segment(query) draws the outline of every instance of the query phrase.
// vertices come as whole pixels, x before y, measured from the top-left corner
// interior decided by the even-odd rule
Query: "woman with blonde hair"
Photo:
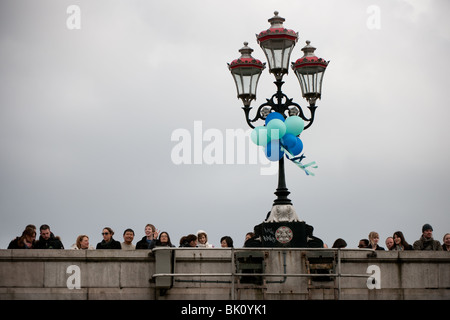
[[[368,237],[369,241],[369,245],[368,247],[369,249],[380,250],[385,250],[384,248],[378,245],[379,239],[379,235],[377,232],[373,231],[369,233]]]
[[[442,245],[443,251],[450,251],[450,233],[446,233],[443,238],[443,243]]]
[[[95,248],[89,244],[89,237],[86,235],[79,235],[77,238],[76,243],[71,246],[71,249],[78,250],[95,250]]]

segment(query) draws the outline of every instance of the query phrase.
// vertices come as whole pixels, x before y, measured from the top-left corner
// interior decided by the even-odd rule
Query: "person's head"
[[[443,242],[446,246],[450,246],[450,233],[446,233],[443,238]]]
[[[394,238],[392,237],[387,237],[385,241],[386,246],[388,250],[389,250],[394,247]]]
[[[29,224],[25,227],[27,228],[31,228],[35,230],[36,230],[36,226],[32,224]]]
[[[422,228],[422,233],[424,237],[424,238],[428,239],[432,238],[432,234],[433,230],[432,226],[429,224],[424,224]]]
[[[371,232],[370,232],[368,236],[370,244],[375,245],[377,245],[379,240],[379,234],[377,232],[373,231]]]
[[[42,239],[47,240],[51,237],[51,233],[49,225],[45,224],[42,224],[40,228],[40,237],[41,235]]]
[[[169,234],[166,232],[164,231],[159,234],[159,241],[161,245],[171,245],[171,242]]]
[[[347,246],[347,244],[345,240],[341,238],[337,238],[339,239],[336,239],[332,247],[333,248],[346,248]]]
[[[80,249],[88,249],[89,247],[89,237],[86,235],[79,235],[77,238],[76,242],[76,246]]]
[[[103,240],[106,242],[107,242],[111,241],[113,234],[114,236],[114,231],[109,227],[104,227],[102,231]]]
[[[127,244],[131,244],[134,238],[134,231],[131,229],[129,228],[124,231],[123,236],[124,242]]]
[[[145,227],[145,234],[147,238],[153,238],[154,234],[156,229],[154,225],[150,224],[147,224]]]
[[[197,247],[197,241],[198,239],[196,235],[194,234],[190,234],[186,236],[185,241],[186,242],[188,243],[190,247]]]
[[[369,240],[367,239],[362,239],[360,240],[359,241],[358,248],[367,248],[369,245]]]
[[[224,248],[232,248],[233,246],[233,241],[231,237],[227,236],[223,236],[221,239],[221,247]]]
[[[22,238],[27,241],[25,242],[32,243],[34,240],[35,242],[36,234],[36,230],[34,226],[34,228],[29,226],[27,226],[23,232],[22,234]]]
[[[255,234],[253,233],[255,232],[248,232],[245,237],[245,241],[247,241],[249,239],[253,238]]]
[[[200,230],[200,231],[197,232],[197,238],[199,239],[197,239],[200,244],[206,244],[208,240],[207,237],[207,235],[205,231]]]
[[[395,233],[394,231],[393,237],[395,245],[403,245],[407,244],[404,236],[402,232],[400,231],[396,231]]]

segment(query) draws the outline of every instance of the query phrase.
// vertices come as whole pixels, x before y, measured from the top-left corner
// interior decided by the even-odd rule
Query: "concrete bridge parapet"
[[[450,254],[446,252],[410,251],[401,252],[358,249],[244,248],[225,249],[219,248],[208,249],[190,248],[158,248],[154,250],[123,251],[119,250],[0,250],[0,300],[29,300],[46,299],[83,300],[234,300],[280,300],[352,300],[356,299],[371,300],[450,300]]]

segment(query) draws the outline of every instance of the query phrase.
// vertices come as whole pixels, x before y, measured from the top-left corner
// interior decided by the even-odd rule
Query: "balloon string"
[[[318,168],[315,161],[309,163],[304,165],[300,162],[306,157],[303,155],[302,155],[298,157],[294,157],[287,149],[282,146],[281,145],[281,150],[284,151],[288,159],[292,161],[294,163],[300,168],[305,171],[306,175],[316,176],[315,175],[315,174],[306,168],[310,167],[313,168]]]

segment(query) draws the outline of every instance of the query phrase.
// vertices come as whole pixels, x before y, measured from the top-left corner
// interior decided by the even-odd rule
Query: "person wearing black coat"
[[[136,243],[136,249],[153,249],[155,246],[157,238],[158,238],[159,230],[155,230],[157,229],[151,224],[147,224],[145,227],[145,235],[141,240]]]
[[[27,226],[20,237],[17,237],[10,242],[7,249],[33,249],[35,244],[36,232],[36,231],[35,227],[30,225],[31,226]]]
[[[40,226],[40,236],[38,242],[37,240],[34,246],[34,249],[64,249],[64,247],[59,237],[55,237],[53,233],[50,231],[50,227],[45,224]]]
[[[122,249],[121,244],[120,242],[113,239],[114,231],[109,227],[105,227],[102,232],[103,240],[97,244],[96,249]]]
[[[155,247],[156,243],[156,239],[148,240],[146,235],[141,240],[136,243],[136,249],[152,249]]]

